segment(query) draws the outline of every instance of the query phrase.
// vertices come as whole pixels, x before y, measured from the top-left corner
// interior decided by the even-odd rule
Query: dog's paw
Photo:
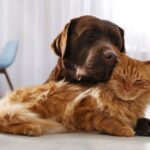
[[[150,136],[150,120],[145,118],[142,118],[138,120],[136,125],[135,130],[136,134],[142,136]]]
[[[30,136],[40,136],[42,133],[42,129],[40,125],[28,125],[24,128],[23,133],[23,135]]]

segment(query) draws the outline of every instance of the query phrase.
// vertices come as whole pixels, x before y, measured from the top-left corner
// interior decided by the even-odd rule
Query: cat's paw
[[[26,118],[22,117],[21,115],[5,113],[6,114],[1,114],[0,117],[0,124],[4,126],[6,126],[16,124],[21,123],[26,121]]]
[[[24,128],[23,133],[23,135],[30,136],[40,136],[42,134],[42,130],[41,126],[37,125],[28,125]]]
[[[125,127],[121,127],[119,130],[118,129],[117,136],[122,136],[129,137],[134,136],[135,133],[133,129],[127,126],[123,126]]]

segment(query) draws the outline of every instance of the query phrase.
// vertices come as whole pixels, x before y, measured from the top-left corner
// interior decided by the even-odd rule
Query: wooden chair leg
[[[4,73],[8,83],[11,90],[13,91],[14,89],[9,77],[6,70],[4,68]]]

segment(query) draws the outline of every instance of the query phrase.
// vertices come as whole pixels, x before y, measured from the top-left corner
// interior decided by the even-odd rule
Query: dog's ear
[[[122,44],[120,51],[123,53],[126,53],[125,44],[124,34],[124,30],[123,29],[119,27],[120,32],[121,36]]]
[[[69,27],[70,25],[70,23],[67,23],[64,28],[62,32],[55,38],[51,46],[53,51],[56,52],[54,53],[60,57],[63,57],[65,53],[66,49],[67,40]]]
[[[76,20],[78,19],[73,19],[68,23],[66,24],[63,30],[54,40],[51,46],[52,50],[54,51],[56,55],[63,58],[66,52],[67,46],[68,41],[70,32],[68,32],[72,29],[70,28],[73,28],[73,25],[75,21]]]

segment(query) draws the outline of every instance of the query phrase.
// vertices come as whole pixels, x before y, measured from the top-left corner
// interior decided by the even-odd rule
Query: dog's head
[[[64,29],[56,38],[52,44],[52,48],[57,55],[63,60],[64,64],[64,68],[74,81],[89,81],[87,82],[94,81],[107,81],[109,78],[115,65],[117,62],[117,57],[114,50],[112,49],[115,47],[121,51],[121,52],[125,52],[124,39],[124,31],[120,27],[113,23],[105,20],[102,20],[92,16],[81,16],[83,17],[76,18],[71,20],[70,23],[66,24],[65,28]]]

